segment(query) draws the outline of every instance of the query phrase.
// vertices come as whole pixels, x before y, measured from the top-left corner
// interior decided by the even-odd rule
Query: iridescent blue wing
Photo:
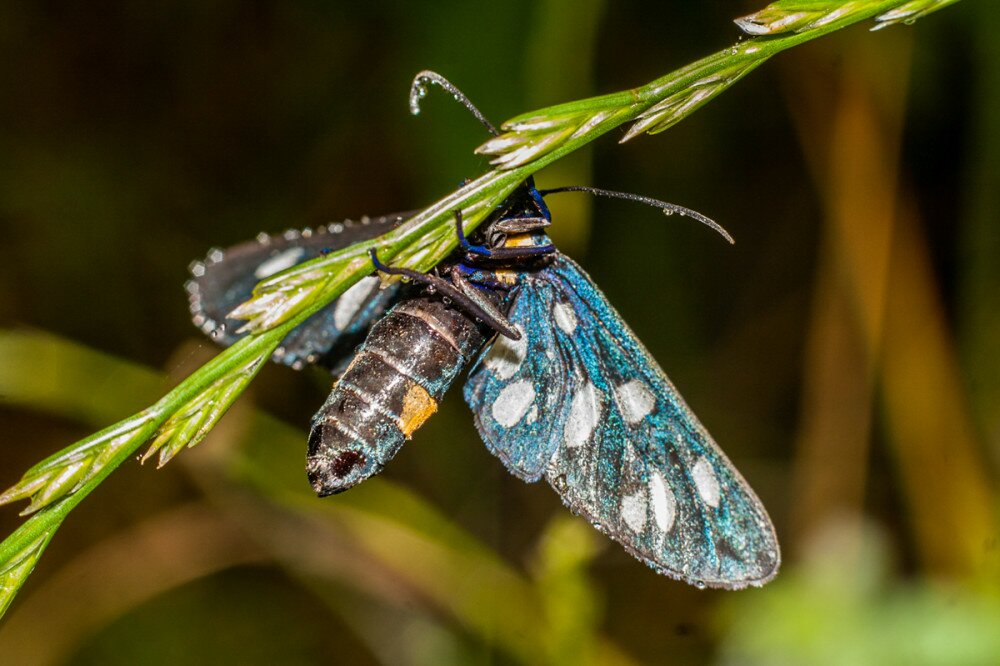
[[[536,292],[527,294],[523,285],[518,292],[526,297],[515,297],[508,318],[523,335],[517,342],[498,335],[494,343],[483,351],[468,379],[464,389],[465,398],[472,408],[476,425],[488,449],[502,460],[510,472],[529,483],[540,479],[553,455],[559,440],[559,423],[566,418],[569,385],[564,380],[562,369],[568,364],[568,359],[557,357],[561,352],[549,319],[552,309],[546,293]]]
[[[781,559],[773,527],[760,501],[693,414],[663,372],[603,295],[576,264],[560,254],[551,266],[523,276],[510,311],[510,320],[525,331],[525,355],[513,355],[511,366],[491,364],[489,349],[471,373],[466,395],[486,444],[520,476],[530,480],[542,472],[572,511],[581,514],[656,571],[697,585],[734,589],[768,582],[776,572]]]
[[[191,265],[192,278],[186,285],[194,323],[219,344],[228,346],[243,336],[235,332],[246,322],[227,318],[228,313],[251,296],[254,286],[263,279],[329,251],[335,251],[357,242],[376,237],[402,222],[410,214],[399,214],[330,224],[311,230],[293,230],[274,235],[261,234],[256,239],[239,244],[225,250],[212,249],[206,258]],[[273,359],[296,368],[310,362],[334,366],[344,357],[350,354],[372,322],[383,313],[396,297],[399,285],[379,290],[377,277],[372,276],[361,280],[335,301],[288,334],[276,351]]]

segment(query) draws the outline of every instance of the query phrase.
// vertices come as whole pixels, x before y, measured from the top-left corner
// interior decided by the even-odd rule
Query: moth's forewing
[[[696,418],[660,368],[595,285],[577,265],[561,254],[551,266],[523,275],[508,318],[526,333],[525,352],[497,354],[486,349],[470,376],[465,393],[486,444],[518,475],[529,480],[542,473],[569,507],[624,546],[626,550],[661,573],[698,585],[733,589],[766,583],[777,571],[781,556],[773,527],[760,501]]]

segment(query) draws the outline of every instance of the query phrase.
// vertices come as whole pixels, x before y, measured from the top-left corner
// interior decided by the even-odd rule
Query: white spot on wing
[[[297,247],[287,249],[261,263],[255,270],[254,275],[257,279],[264,279],[289,268],[297,263],[304,256],[306,252],[304,248]]]
[[[653,472],[649,482],[649,488],[654,518],[661,532],[667,533],[673,526],[676,516],[676,498],[659,472]]]
[[[369,276],[362,279],[346,291],[337,299],[334,312],[334,325],[339,330],[343,330],[347,327],[358,310],[370,294],[378,286],[378,278],[374,276]]]
[[[524,417],[535,398],[535,392],[530,380],[523,379],[506,386],[499,394],[492,405],[492,415],[499,425],[506,427],[511,427],[515,425]]]
[[[572,334],[576,327],[578,322],[572,308],[568,303],[558,302],[553,306],[553,317],[558,327],[567,334]]]
[[[633,379],[619,386],[615,390],[617,401],[626,422],[631,425],[635,425],[651,412],[655,404],[655,397],[647,385],[639,379]]]
[[[515,326],[521,332],[521,339],[516,341],[503,336],[499,336],[484,360],[484,364],[500,379],[505,380],[511,378],[518,370],[526,357],[528,344],[527,334],[521,326]]]
[[[602,405],[595,386],[591,382],[587,382],[573,397],[564,432],[564,442],[567,447],[578,447],[588,442],[601,417]]]
[[[720,487],[717,478],[709,461],[702,455],[695,464],[692,470],[692,476],[701,499],[708,505],[713,508],[717,508],[720,500]]]
[[[621,508],[621,516],[626,525],[634,532],[639,533],[644,529],[646,523],[647,513],[647,503],[644,489],[641,489],[634,494],[623,497]]]

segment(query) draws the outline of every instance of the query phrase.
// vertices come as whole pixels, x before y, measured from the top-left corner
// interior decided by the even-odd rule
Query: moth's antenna
[[[719,233],[731,244],[735,243],[733,237],[718,223],[699,212],[674,204],[636,194],[607,190],[585,186],[569,186],[538,191],[543,196],[556,193],[576,191],[587,192],[597,196],[620,199],[637,202],[661,209],[668,216],[676,213],[682,216],[689,217],[704,224]]]
[[[451,94],[455,100],[464,106],[487,130],[492,136],[499,136],[500,132],[496,128],[464,94],[453,84],[441,75],[430,70],[423,70],[416,75],[411,85],[409,101],[410,110],[413,115],[418,115],[421,111],[420,102],[428,93],[428,84],[434,84],[438,85]]]

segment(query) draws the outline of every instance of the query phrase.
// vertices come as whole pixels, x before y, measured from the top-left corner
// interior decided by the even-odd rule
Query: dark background
[[[780,577],[761,591],[701,591],[654,574],[567,513],[551,490],[510,477],[481,444],[457,389],[372,487],[321,501],[310,497],[301,467],[307,421],[324,399],[328,377],[269,366],[211,438],[161,471],[127,463],[68,519],[0,629],[0,650],[27,663],[639,663],[980,664],[1000,662],[1000,539],[995,471],[1000,453],[1000,230],[1000,55],[994,33],[1000,14],[991,3],[962,2],[916,23],[872,34],[861,25],[783,53],[670,132],[617,145],[621,129],[540,174],[540,185],[586,184],[667,199],[711,215],[738,239],[732,248],[701,226],[631,204],[566,194],[551,198],[556,242],[589,270],[760,495],[777,525],[786,560]],[[0,485],[9,486],[35,461],[148,404],[168,385],[130,384],[132,363],[159,369],[177,381],[213,353],[190,323],[183,285],[189,261],[258,233],[425,206],[489,166],[471,150],[485,139],[482,129],[443,93],[431,94],[420,117],[409,116],[406,96],[413,73],[431,67],[453,80],[495,123],[533,108],[639,85],[735,42],[741,35],[730,19],[761,7],[751,3],[575,2],[272,2],[68,3],[9,0],[0,10],[0,346],[18,332],[69,349],[55,381],[2,366]],[[272,413],[295,430],[268,437],[250,406]],[[281,470],[288,487],[247,470]],[[19,523],[9,507],[1,517],[7,532]],[[452,559],[432,560],[417,542]]]

